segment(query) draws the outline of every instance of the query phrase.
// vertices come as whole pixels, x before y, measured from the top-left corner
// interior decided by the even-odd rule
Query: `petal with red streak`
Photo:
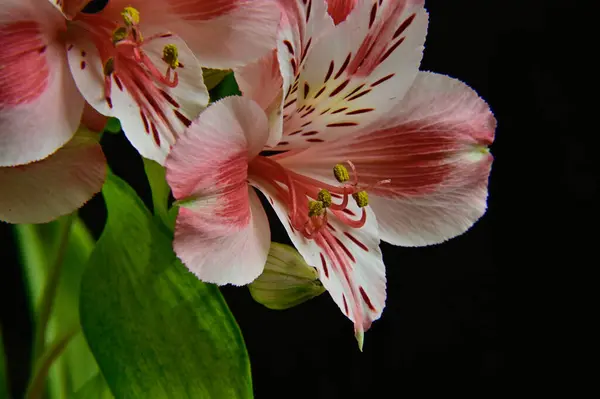
[[[370,204],[378,217],[382,239],[395,245],[416,246],[439,243],[463,233],[485,213],[488,181],[492,160],[487,148],[493,141],[496,122],[488,106],[475,92],[462,82],[443,75],[421,72],[405,98],[388,120],[351,138],[318,145],[279,161],[293,170],[333,182],[332,167],[337,163],[349,160],[354,163],[361,183],[369,185]],[[377,185],[381,180],[391,179],[390,183]]]
[[[177,138],[208,104],[209,96],[203,82],[201,66],[191,51],[179,37],[175,36],[154,39],[149,43],[143,45],[142,49],[159,71],[166,72],[167,65],[162,59],[163,46],[174,43],[178,49],[180,62],[184,67],[175,69],[179,79],[178,85],[173,88],[153,80],[144,68],[139,67],[135,60],[117,58],[115,70],[111,77],[111,89],[110,96],[105,96],[105,88],[103,66],[105,62],[95,45],[86,36],[85,32],[74,28],[70,33],[68,48],[69,65],[79,89],[91,106],[104,115],[118,118],[128,139],[141,155],[163,164],[168,153]]]
[[[93,195],[100,191],[106,177],[106,161],[98,141],[99,135],[81,128],[73,138],[55,153],[43,160],[20,166],[0,168],[0,220],[6,221],[10,223],[45,223],[76,210],[86,203]]]
[[[266,116],[256,103],[240,97],[228,97],[207,108],[178,141],[167,160],[167,180],[173,191],[174,198],[181,202],[175,229],[174,250],[183,263],[202,280],[213,283],[242,285],[252,282],[263,270],[270,244],[270,232],[267,217],[254,191],[247,183],[248,163],[262,148],[268,136],[268,124]]]
[[[101,14],[117,18],[125,6],[132,6],[140,11],[142,33],[146,34],[145,28],[159,28],[164,31],[171,31],[183,39],[205,67],[227,69],[238,66],[257,59],[266,54],[275,46],[275,35],[281,13],[271,0],[240,1],[236,0],[203,0],[199,1],[181,0],[111,0]]]
[[[358,0],[328,0],[328,11],[331,16],[336,24],[338,24],[346,19],[349,14],[355,6]]]
[[[408,0],[379,2],[368,0],[360,0],[347,18],[324,36],[313,42],[303,65],[298,69],[291,93],[285,100],[289,106],[284,107],[284,135],[278,149],[284,150],[307,147],[315,143],[333,140],[350,134],[386,115],[400,102],[414,80],[421,60],[428,19],[421,0]]]
[[[295,246],[308,264],[316,268],[319,272],[320,279],[340,309],[355,325],[355,331],[361,333],[369,329],[373,321],[379,318],[385,306],[386,290],[385,267],[379,245],[378,225],[374,213],[366,207],[367,217],[365,225],[360,228],[350,228],[329,211],[328,218],[329,225],[325,228],[327,239],[307,239],[291,225],[288,206],[280,200],[275,189],[258,177],[251,176],[251,181],[269,200]],[[361,211],[356,204],[351,201],[343,213],[352,219],[360,220]],[[339,255],[333,259],[324,248],[323,240]]]
[[[54,152],[72,138],[79,125],[84,102],[76,87],[66,62],[64,46],[56,40],[59,31],[65,19],[47,2],[16,1],[12,0],[3,6],[0,17],[0,32],[3,48],[0,59],[0,166],[20,165],[42,159]]]

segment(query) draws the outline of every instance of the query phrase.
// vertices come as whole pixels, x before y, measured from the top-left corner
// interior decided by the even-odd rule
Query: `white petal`
[[[282,150],[308,147],[313,143],[333,140],[350,134],[384,116],[400,102],[412,83],[418,71],[427,29],[427,15],[423,7],[423,1],[411,0],[379,3],[368,0],[361,0],[347,18],[327,34],[314,42],[294,85],[296,101],[292,103],[293,98],[286,98],[284,109],[284,136],[278,148]]]
[[[366,331],[374,320],[379,318],[385,305],[386,291],[385,269],[379,244],[377,221],[372,211],[367,208],[367,223],[359,229],[349,227],[330,212],[328,219],[329,225],[326,229],[334,241],[333,246],[343,258],[343,264],[331,258],[324,249],[313,239],[307,239],[291,226],[288,207],[277,197],[275,189],[267,183],[258,179],[253,179],[252,184],[256,185],[268,198],[291,239],[308,264],[318,269],[321,281],[343,313],[354,322],[356,331]],[[347,208],[353,219],[359,219],[362,211],[352,202]]]

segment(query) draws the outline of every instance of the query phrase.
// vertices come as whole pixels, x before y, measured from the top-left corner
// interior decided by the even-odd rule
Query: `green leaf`
[[[49,344],[74,329],[80,331],[78,302],[81,280],[84,268],[95,244],[93,239],[82,221],[77,218],[72,225],[56,293],[45,336],[45,344]],[[66,217],[51,223],[35,225],[18,225],[14,226],[21,257],[21,262],[36,320],[40,315],[40,300],[55,260],[60,232],[64,224],[69,222]],[[48,392],[51,398],[63,398],[70,392],[76,390],[92,376],[98,372],[98,367],[82,334],[78,332],[62,355],[53,363],[48,376]]]
[[[241,93],[238,86],[233,73],[229,73],[228,75],[224,77],[220,84],[217,85],[214,89],[210,91],[211,102],[214,102],[222,98],[229,96],[237,95],[241,95]]]
[[[75,393],[70,396],[70,399],[114,399],[114,397],[109,389],[105,380],[101,373],[98,373],[89,380]]]
[[[254,300],[271,309],[279,310],[291,308],[307,301],[323,293],[325,289],[318,277],[316,269],[307,264],[303,258],[295,248],[288,245],[272,242],[270,248],[265,268],[262,274],[248,286]]]
[[[202,283],[177,260],[171,248],[171,242],[153,220],[151,215],[132,189],[122,180],[111,174],[103,189],[108,215],[107,223],[94,251],[83,279],[80,304],[83,330],[107,382],[116,398],[228,398],[252,398],[252,388],[249,360],[240,331],[224,300],[216,286]]]
[[[172,231],[175,224],[175,217],[169,213],[168,205],[168,201],[171,190],[166,180],[166,171],[163,166],[152,160],[143,158],[145,171],[151,188],[152,194],[154,213],[157,218],[167,227],[169,231]]]
[[[0,328],[0,398],[9,398],[8,377],[4,354],[4,346],[2,336],[2,332]]]
[[[209,91],[217,86],[227,75],[231,73],[231,70],[223,70],[219,69],[203,68],[203,77],[205,85]]]

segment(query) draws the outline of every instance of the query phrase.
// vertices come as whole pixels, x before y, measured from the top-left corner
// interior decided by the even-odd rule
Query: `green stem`
[[[45,352],[43,356],[38,360],[33,377],[30,381],[25,397],[25,399],[41,399],[44,393],[46,380],[51,366],[54,362],[62,353],[68,344],[78,331],[78,329],[73,329],[53,343],[49,350]]]
[[[36,364],[44,349],[48,322],[51,314],[59,283],[65,256],[67,250],[71,228],[76,217],[76,212],[67,217],[61,227],[59,241],[55,261],[49,271],[49,275],[40,300],[40,304],[36,326],[34,346],[33,349],[33,364]]]

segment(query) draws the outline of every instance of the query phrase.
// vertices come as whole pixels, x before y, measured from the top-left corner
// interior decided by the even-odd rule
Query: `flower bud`
[[[318,274],[315,268],[308,265],[296,249],[291,246],[272,242],[264,271],[258,278],[249,285],[250,292],[254,300],[270,309],[281,310],[296,306],[323,293],[325,289],[318,278]]]

